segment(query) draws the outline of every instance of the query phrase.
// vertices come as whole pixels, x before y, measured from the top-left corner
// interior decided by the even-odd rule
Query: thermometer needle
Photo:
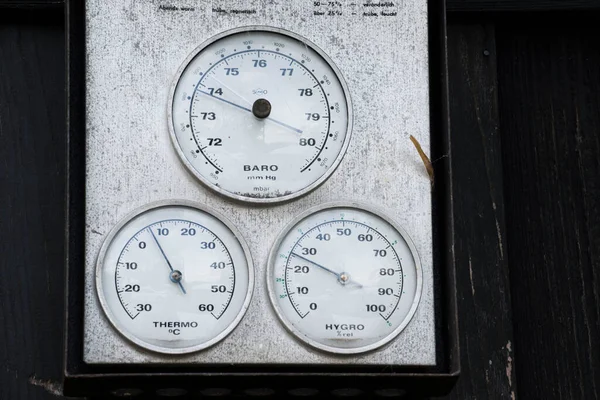
[[[200,90],[197,91],[207,96],[223,102],[238,108],[246,111],[252,113],[252,109],[248,108],[216,96],[210,94],[210,93]],[[303,134],[302,130],[298,129],[280,121],[268,117],[266,119],[272,122],[287,128],[298,133]]]
[[[345,284],[346,280],[342,279],[342,274],[337,273],[327,268],[326,267],[306,258],[296,253],[292,252],[291,255],[292,255],[310,263],[336,276],[341,283]],[[361,288],[364,286],[356,282],[349,282]]]
[[[160,251],[168,265],[172,273],[176,272],[175,271],[163,250],[154,233],[151,228],[149,228],[150,232]],[[183,293],[186,294],[186,291],[180,281],[177,281]]]

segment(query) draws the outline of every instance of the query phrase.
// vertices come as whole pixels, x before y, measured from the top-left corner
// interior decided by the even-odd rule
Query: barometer
[[[306,344],[328,352],[347,354],[365,352],[382,346],[397,336],[410,320],[418,305],[422,285],[421,266],[415,247],[409,237],[397,224],[380,212],[369,206],[355,203],[332,203],[319,206],[302,214],[290,223],[271,251],[267,276],[270,298],[278,316],[289,331]]]
[[[225,337],[238,324],[250,302],[253,285],[253,265],[247,246],[235,228],[214,210],[187,201],[168,201],[148,205],[128,216],[109,233],[100,251],[96,268],[96,281],[97,293],[104,312],[116,330],[132,342],[146,349],[162,353],[181,354],[200,350],[214,344]]]
[[[339,71],[327,56],[307,39],[281,29],[262,27],[245,27],[222,33],[204,43],[185,60],[177,75],[169,104],[169,127],[174,145],[181,159],[190,172],[210,188],[226,196],[240,200],[261,203],[289,200],[308,192],[326,180],[342,159],[350,137],[352,115],[348,91]]]

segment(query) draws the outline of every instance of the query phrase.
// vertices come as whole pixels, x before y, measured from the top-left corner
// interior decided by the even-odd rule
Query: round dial
[[[253,266],[247,246],[233,226],[215,212],[201,206],[182,201],[154,204],[137,211],[114,228],[103,244],[96,267],[96,282],[99,299],[107,317],[116,329],[128,339],[147,349],[163,353],[188,353],[208,347],[223,339],[239,323],[249,304],[253,286]]]
[[[276,312],[286,327],[301,340],[317,348],[336,353],[360,353],[380,347],[397,336],[410,320],[417,307],[422,286],[420,262],[413,244],[407,235],[394,223],[377,211],[363,205],[336,203],[310,210],[299,217],[288,226],[272,250],[268,267],[268,284],[270,297]]]
[[[345,84],[336,68],[321,50],[305,39],[279,29],[260,27],[250,27],[227,32],[201,45],[184,63],[173,86],[169,108],[171,137],[182,160],[191,172],[205,184],[224,195],[240,200],[263,203],[288,200],[312,190],[326,179],[340,162],[348,143],[351,125],[350,103]]]

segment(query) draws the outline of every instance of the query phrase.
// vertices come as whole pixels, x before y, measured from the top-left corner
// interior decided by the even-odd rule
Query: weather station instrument
[[[170,354],[181,354],[200,350],[219,341],[237,325],[249,303],[254,280],[251,257],[246,244],[233,227],[214,211],[186,202],[170,202],[148,206],[116,226],[109,235],[100,252],[96,269],[96,285],[99,298],[107,317],[121,334],[134,343],[149,350]]]
[[[409,322],[418,305],[422,286],[421,267],[414,245],[402,230],[383,215],[365,205],[339,203],[325,205],[309,211],[290,224],[289,228],[274,246],[270,256],[267,277],[270,296],[277,313],[290,332],[309,345],[325,351],[342,354],[362,353],[382,346],[394,339]]]
[[[443,5],[435,1],[269,1],[263,0],[200,2],[188,0],[133,2],[89,0],[68,2],[70,87],[69,120],[68,294],[65,393],[75,396],[119,397],[170,396],[374,396],[433,395],[447,393],[458,375],[451,233],[449,174],[447,148]],[[424,153],[434,159],[435,176],[427,174],[431,166]],[[411,142],[411,136],[421,142],[418,151]]]
[[[229,197],[250,202],[271,202],[285,200],[300,196],[323,182],[339,163],[349,142],[352,118],[349,96],[343,79],[326,55],[305,39],[280,29],[261,27],[246,27],[225,32],[202,45],[184,63],[174,85],[172,106],[169,110],[172,127],[171,134],[179,154],[186,167],[201,181],[214,190]]]

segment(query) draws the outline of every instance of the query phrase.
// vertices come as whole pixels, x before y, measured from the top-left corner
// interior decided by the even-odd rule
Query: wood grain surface
[[[453,25],[449,27],[448,40],[450,88],[451,140],[454,198],[454,208],[460,337],[462,369],[461,378],[451,399],[467,399],[477,394],[478,399],[513,399],[516,391],[508,266],[506,255],[506,232],[504,218],[501,142],[498,121],[498,99],[497,92],[495,31],[493,25]]]
[[[600,2],[597,0],[447,0],[447,10],[451,12],[483,12],[487,13],[494,12],[519,11],[548,11],[571,10],[596,10],[600,9]]]
[[[572,399],[591,400],[600,398],[600,45],[595,18],[581,18],[570,22],[557,18],[532,26],[527,20],[521,23],[499,24],[498,44],[501,117],[508,245],[519,396],[524,399]]]
[[[0,0],[0,8],[25,9],[37,9],[56,8],[61,10],[64,6],[64,0]]]
[[[64,168],[65,164],[64,55],[64,38],[61,9],[56,12],[22,12],[0,13],[0,356],[2,361],[0,399],[13,400],[47,399],[60,391],[62,352],[62,339],[64,283]]]

